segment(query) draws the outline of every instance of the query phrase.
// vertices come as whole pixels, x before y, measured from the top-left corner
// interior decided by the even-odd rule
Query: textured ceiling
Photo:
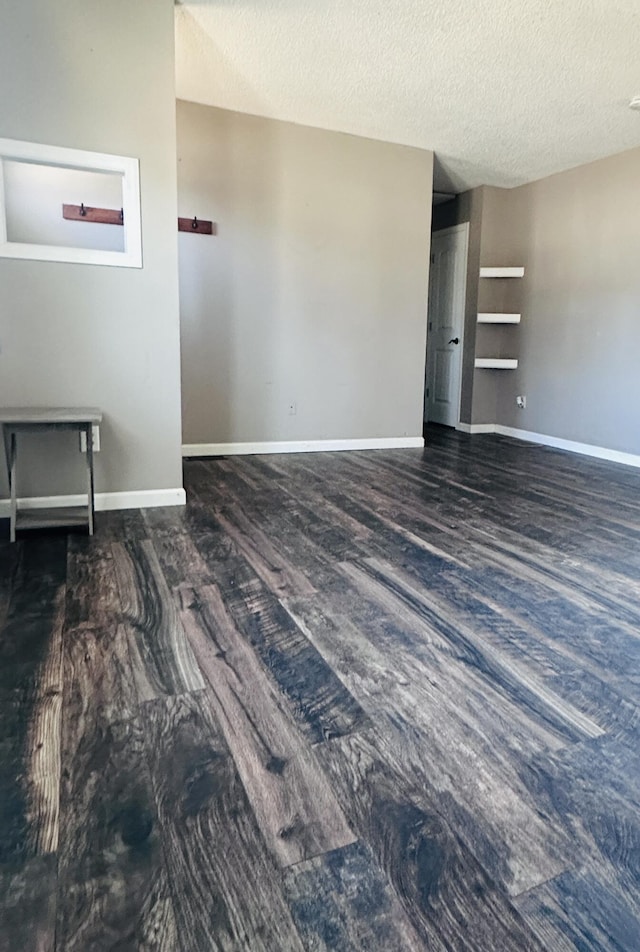
[[[435,150],[437,157],[437,188],[458,190],[482,184],[512,186],[640,145],[640,113],[627,109],[629,98],[640,93],[640,0],[188,0],[176,7],[177,59],[177,94],[181,98],[230,109]]]

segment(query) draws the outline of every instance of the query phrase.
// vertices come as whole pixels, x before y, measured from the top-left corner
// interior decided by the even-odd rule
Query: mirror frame
[[[29,142],[0,138],[0,257],[115,266],[120,267],[142,268],[142,248],[139,161],[135,158],[119,156]],[[4,159],[23,161],[34,164],[97,172],[114,172],[122,174],[122,205],[124,216],[124,252],[12,242],[7,237],[3,165]]]

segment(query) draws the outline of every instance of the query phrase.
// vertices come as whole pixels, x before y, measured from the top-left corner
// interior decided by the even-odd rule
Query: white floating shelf
[[[525,271],[524,267],[480,267],[480,278],[523,278]]]
[[[518,359],[491,358],[475,358],[475,368],[480,369],[516,369],[518,366]]]
[[[493,324],[519,324],[521,320],[521,315],[512,313],[478,313],[477,318],[478,323]]]

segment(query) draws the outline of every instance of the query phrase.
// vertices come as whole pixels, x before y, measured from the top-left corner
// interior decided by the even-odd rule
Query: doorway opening
[[[456,428],[460,421],[460,413],[468,249],[469,241],[469,222],[434,232],[432,237],[428,309],[428,324],[424,404],[424,423],[432,422]]]

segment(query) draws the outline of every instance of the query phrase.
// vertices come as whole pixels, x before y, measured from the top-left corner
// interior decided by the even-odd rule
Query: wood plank
[[[257,482],[257,489],[250,490],[234,487],[230,492],[230,499],[237,500],[238,506],[229,507],[233,512],[238,509],[267,533],[271,541],[277,544],[278,550],[287,552],[294,564],[298,564],[310,578],[309,569],[315,574],[314,562],[340,560],[363,555],[358,541],[369,537],[369,531],[332,504],[321,494],[314,493],[306,484],[289,480],[282,473],[275,479],[273,467],[259,457],[244,457],[233,464],[244,478]],[[218,464],[228,468],[231,464],[227,462]],[[300,562],[300,553],[307,557]],[[291,549],[295,546],[292,558]]]
[[[354,838],[317,763],[314,753],[298,730],[292,717],[281,705],[257,658],[238,632],[216,586],[198,590],[181,589],[181,616],[194,652],[211,689],[211,703],[231,750],[263,835],[281,865],[286,866],[353,842]]]
[[[350,539],[362,542],[370,538],[369,530],[326,499],[323,495],[324,488],[315,472],[307,470],[305,480],[291,479],[291,466],[295,467],[297,460],[290,457],[276,457],[244,456],[241,463],[253,473],[261,473],[271,487],[275,485],[285,493],[285,497],[296,507],[301,504],[307,509],[313,509],[322,533],[324,527],[338,528]],[[337,557],[346,558],[344,551]]]
[[[174,915],[165,871],[154,800],[145,754],[145,739],[142,724],[135,719],[107,725],[95,711],[92,716],[81,716],[70,700],[63,721],[63,763],[58,877],[60,901],[58,905],[57,948],[61,952],[82,952],[95,948],[120,948],[175,952],[177,938]]]
[[[311,511],[306,512],[299,506],[288,505],[255,517],[275,548],[290,565],[294,565],[307,581],[306,587],[314,591],[326,591],[340,584],[335,568],[339,557],[350,558],[364,555],[356,540],[350,539],[339,529],[331,529]],[[302,592],[302,587],[282,587],[277,593],[282,598],[295,591]]]
[[[554,547],[533,539],[523,539],[522,535],[505,526],[499,538],[486,525],[478,524],[465,527],[475,548],[482,546],[492,555],[499,564],[513,566],[516,572],[522,564],[535,570],[538,578],[544,581],[564,583],[565,591],[569,589],[586,600],[587,605],[599,605],[620,615],[619,607],[623,608],[631,624],[637,625],[638,619],[637,601],[640,596],[640,583],[636,575],[625,571],[624,559],[607,559],[607,566],[593,565],[585,557],[559,557]]]
[[[552,641],[557,640],[558,629],[562,630],[562,644],[569,648],[594,671],[599,671],[603,679],[609,681],[623,693],[637,695],[640,677],[636,669],[628,666],[628,658],[635,653],[640,642],[636,633],[624,618],[622,608],[619,614],[601,610],[593,610],[580,601],[579,593],[558,593],[557,587],[538,582],[528,571],[517,572],[517,585],[512,584],[514,576],[505,570],[485,568],[466,576],[466,582],[481,590],[507,611],[526,621],[533,620],[544,636]]]
[[[211,570],[204,560],[191,535],[184,533],[166,532],[158,532],[153,535],[153,546],[167,583],[171,591],[175,591],[181,586],[190,584],[197,587],[215,584],[215,572]]]
[[[369,845],[392,885],[412,925],[428,950],[464,949],[468,952],[515,952],[543,952],[543,948],[501,890],[497,888],[471,853],[466,849],[418,788],[408,789],[401,776],[388,766],[386,748],[381,755],[378,739],[370,732],[334,740],[320,749],[319,756],[329,771],[341,803],[358,834]]]
[[[185,952],[208,949],[229,952],[247,948],[254,952],[301,952],[303,948],[283,898],[276,868],[262,839],[245,792],[220,729],[211,714],[207,698],[201,693],[152,701],[143,706],[143,720],[169,878],[174,901],[180,947]]]
[[[559,751],[540,754],[523,772],[523,778],[536,797],[541,809],[559,815],[576,846],[580,860],[580,875],[587,874],[593,886],[575,894],[576,917],[587,924],[591,905],[595,916],[598,905],[592,902],[592,893],[600,886],[603,902],[610,902],[616,917],[619,906],[627,909],[626,921],[632,920],[640,924],[640,894],[638,890],[638,851],[640,847],[640,789],[637,782],[640,771],[640,757],[636,735],[628,743],[608,736]],[[571,910],[566,901],[572,894],[569,889],[560,902],[564,885],[555,879],[549,889],[568,916]],[[600,909],[604,917],[604,905]]]
[[[0,534],[0,633],[3,628],[9,607],[11,593],[14,581],[22,555],[22,544],[18,542],[13,544],[1,541],[3,537]],[[4,521],[7,525],[6,537],[8,540],[9,520],[0,520],[0,527]]]
[[[78,737],[85,731],[91,736],[96,727],[134,718],[138,710],[138,698],[133,674],[126,630],[123,622],[114,561],[111,545],[91,539],[70,541],[66,611],[66,623],[63,640],[64,702],[68,734],[71,726]]]
[[[63,203],[62,207],[64,219],[83,222],[107,224],[114,225],[123,226],[124,222],[122,209],[112,209],[91,207],[82,205],[65,204]]]
[[[522,540],[518,534],[505,529],[498,539],[483,526],[467,526],[470,542],[476,550],[481,550],[486,563],[510,569],[524,580],[531,579],[565,597],[569,598],[580,608],[591,611],[604,609],[608,612],[614,612],[617,618],[624,620],[636,630],[640,620],[638,605],[640,586],[637,577],[629,578],[617,572],[615,563],[610,559],[607,570],[590,566],[584,559],[559,559],[551,547],[528,540]]]
[[[289,610],[364,707],[370,711],[377,735],[384,741],[386,751],[394,751],[396,771],[425,791],[471,850],[475,852],[493,879],[514,895],[564,871],[576,855],[562,824],[554,824],[548,813],[542,815],[535,798],[520,776],[530,757],[545,749],[553,738],[521,717],[513,704],[505,708],[493,691],[475,683],[473,673],[468,674],[451,653],[430,650],[428,641],[420,652],[415,641],[403,636],[402,620],[380,607],[362,607],[355,592],[344,595],[349,608],[341,613],[329,608],[320,598],[287,602]]]
[[[217,518],[220,525],[237,546],[257,574],[269,589],[278,595],[284,594],[304,596],[314,594],[315,590],[304,574],[297,570],[293,563],[284,559],[263,531],[254,524],[237,508],[231,513],[225,514],[219,513]]]
[[[357,952],[423,952],[425,945],[415,931],[395,894],[368,848],[359,842],[292,867],[285,873],[285,888],[294,919],[307,947],[315,952]]]
[[[169,694],[178,694],[203,688],[204,682],[184,634],[173,600],[152,545],[149,541],[135,541],[124,543],[114,543],[112,548],[131,660],[140,702]]]
[[[501,619],[468,618],[455,612],[455,600],[432,610],[440,582],[433,584],[428,594],[418,590],[398,571],[373,560],[363,564],[344,564],[343,569],[350,584],[342,593],[333,593],[330,608],[315,614],[313,604],[307,622],[297,617],[294,604],[294,616],[311,639],[318,643],[316,624],[335,642],[330,630],[350,632],[349,643],[358,644],[358,629],[367,633],[364,651],[369,643],[393,663],[404,684],[412,685],[416,680],[412,671],[424,671],[434,698],[441,694],[438,705],[454,705],[456,717],[466,717],[471,725],[486,722],[484,729],[493,734],[492,722],[507,724],[516,751],[556,747],[571,739],[601,735],[604,731],[578,708],[552,692],[542,678],[536,679],[520,657],[514,658],[493,646],[490,626]],[[338,659],[335,664],[341,672],[349,663]],[[322,653],[333,650],[323,642]],[[508,735],[501,742],[511,743]],[[333,620],[326,620],[327,611]]]
[[[556,952],[575,952],[580,949],[592,952],[636,952],[640,946],[640,923],[635,902],[629,905],[630,894],[619,892],[588,871],[577,873],[570,871],[518,899],[517,906],[528,925],[539,938],[545,949],[552,949]]]
[[[175,950],[175,925],[165,872],[152,791],[146,762],[143,730],[136,718],[138,703],[125,628],[119,621],[119,596],[115,593],[113,560],[109,548],[96,543],[84,552],[74,594],[81,603],[83,590],[96,606],[95,619],[105,627],[90,627],[91,618],[74,608],[72,618],[79,624],[64,631],[64,696],[62,746],[61,829],[59,857],[60,895],[64,897],[58,912],[58,949],[81,950],[95,947]],[[98,594],[105,583],[104,598]]]
[[[256,458],[243,457],[241,461],[214,460],[203,465],[203,472],[210,474],[209,479],[198,477],[197,495],[216,510],[217,516],[232,524],[231,534],[238,543],[245,542],[245,555],[266,584],[283,594],[330,587],[336,581],[332,566],[336,559],[363,555],[352,532],[342,525],[348,518],[332,512],[328,520],[324,514],[324,504],[305,508],[301,487],[296,484],[294,492],[268,478],[261,469],[256,470]]]
[[[473,625],[477,626],[479,618],[487,619],[482,636],[520,655],[526,654],[528,664],[540,658],[560,670],[553,686],[557,694],[565,695],[580,671],[587,680],[595,703],[592,709],[599,710],[599,721],[604,725],[617,721],[622,710],[633,717],[630,705],[602,681],[612,666],[586,654],[590,640],[601,655],[620,641],[621,635],[601,633],[604,624],[611,628],[610,617],[616,617],[616,612],[610,606],[608,618],[598,617],[598,610],[572,590],[570,581],[559,590],[552,582],[553,576],[567,571],[565,558],[560,559],[553,549],[524,539],[519,557],[499,563],[494,560],[493,551],[499,544],[497,534],[477,531],[466,522],[459,526],[451,525],[392,498],[367,488],[366,496],[374,499],[379,514],[380,508],[394,520],[415,525],[421,537],[436,540],[439,549],[449,550],[455,559],[472,557],[477,568],[434,576],[434,567],[415,558],[403,558],[404,567],[444,603],[443,611],[450,611],[453,606],[473,617]],[[520,568],[524,554],[535,546],[540,552],[548,577],[523,578]],[[599,580],[617,594],[625,586],[605,573]],[[576,632],[571,641],[557,638],[558,626]],[[522,610],[531,603],[532,583],[540,606],[534,612]],[[629,631],[625,636],[625,649],[613,657],[626,658],[630,648],[628,641],[636,636]],[[556,593],[571,600],[571,605],[563,609],[558,606]],[[574,621],[575,611],[587,612],[590,617]],[[500,537],[512,535],[509,530],[501,528]],[[603,705],[607,693],[611,699],[607,706]],[[581,572],[582,560],[573,571]],[[571,690],[572,696],[578,696],[580,691]],[[501,582],[500,587],[492,584],[494,580]],[[552,617],[545,623],[551,609]]]
[[[190,218],[178,217],[178,230],[184,232],[190,232],[196,234],[217,235],[217,224],[208,220],[202,220],[198,218]]]
[[[36,856],[25,862],[18,864],[0,865],[0,919],[2,923],[0,930],[0,952],[17,952],[21,950],[37,952],[55,952],[55,937],[57,880],[56,857],[50,853],[46,855]]]
[[[483,680],[512,700],[515,706],[525,710],[543,725],[568,741],[600,736],[603,732],[602,728],[558,696],[532,675],[526,667],[503,654],[476,633],[473,625],[454,615],[442,601],[438,602],[424,588],[414,585],[403,571],[376,559],[369,559],[360,565],[344,564],[344,571],[358,587],[381,605],[392,611],[405,605],[434,632],[441,636],[455,650],[462,653],[465,660]]]
[[[131,509],[101,512],[95,513],[95,541],[102,544],[127,540],[141,540],[148,538],[148,526],[144,514],[147,510]]]
[[[187,499],[188,503],[195,500],[214,508],[212,499],[201,500],[201,490],[207,492],[211,488],[213,483],[211,466],[212,460],[208,459],[188,458],[183,461],[183,468],[185,476],[185,488],[187,492]]]
[[[142,515],[146,527],[147,537],[156,541],[160,539],[168,539],[210,529],[218,530],[218,526],[211,508],[205,504],[190,491],[186,506],[156,507],[143,510]]]
[[[435,572],[446,570],[453,566],[464,562],[421,538],[397,521],[393,522],[380,510],[379,504],[369,485],[360,482],[354,485],[335,479],[323,494],[333,506],[343,513],[343,517],[355,521],[368,536],[365,547],[361,542],[353,545],[347,559],[361,558],[376,555],[382,558],[401,561],[410,555],[423,564],[426,571]],[[331,587],[335,580],[329,580],[329,585],[325,580],[320,589]],[[323,508],[323,500],[320,494],[317,499],[317,505]],[[362,474],[361,479],[366,478],[366,474]]]
[[[20,619],[32,619],[50,612],[52,604],[66,581],[67,565],[67,543],[64,537],[43,537],[29,540],[26,544],[17,543],[13,547],[19,554],[17,563],[13,564],[9,606],[10,610],[0,641],[0,670],[7,665],[33,661],[40,653],[38,644],[19,632],[17,625]]]
[[[86,626],[66,630],[64,636],[64,678],[67,712],[71,711],[79,726],[82,722],[97,719],[101,722],[112,723],[133,718],[137,713],[138,704],[137,693],[130,660],[128,642],[124,626],[115,624],[102,628],[90,628]]]
[[[559,627],[552,630],[538,624],[538,613],[523,613],[513,609],[508,589],[505,598],[499,597],[491,585],[481,587],[475,583],[476,573],[453,573],[442,585],[435,597],[444,598],[462,614],[482,638],[522,666],[524,665],[539,682],[543,682],[554,694],[575,709],[580,711],[607,733],[632,730],[640,723],[640,709],[621,694],[615,687],[609,671],[593,663],[577,640],[572,645],[555,636]]]
[[[60,723],[62,680],[62,630],[64,615],[64,578],[66,558],[58,540],[52,546],[49,539],[44,545],[36,543],[32,551],[24,553],[15,580],[10,607],[0,640],[0,792],[3,806],[0,822],[0,862],[12,862],[55,851],[58,839],[58,820],[60,765]]]
[[[0,950],[35,949],[52,952],[55,946],[56,884],[56,851],[59,833],[60,731],[62,684],[62,630],[64,614],[66,559],[64,540],[34,540],[27,546],[15,545],[10,567],[10,602],[5,618],[0,618],[0,798],[0,894]]]
[[[220,558],[219,540],[207,534],[195,538],[198,549],[217,580],[218,586],[224,593],[225,605],[236,627],[253,648],[287,702],[298,726],[311,743],[316,743],[360,729],[369,722],[365,713],[335,673],[296,625],[283,606],[258,577],[246,560],[227,550],[224,558]]]
[[[493,493],[500,492],[500,503],[490,498],[483,514],[495,521],[500,517],[500,524],[518,532],[523,540],[546,541],[559,550],[587,555],[589,559],[606,570],[610,559],[619,558],[619,545],[629,539],[635,540],[634,548],[628,550],[629,563],[637,568],[638,514],[632,495],[625,491],[630,475],[625,469],[569,455],[570,467],[566,466],[567,454],[530,446],[515,447],[503,439],[490,440],[482,442],[484,446],[495,444],[499,449],[500,459],[466,449],[462,464],[457,458],[450,472],[456,466],[472,465],[471,478],[477,480],[479,474],[492,474]],[[601,501],[601,518],[594,519],[594,500]],[[576,498],[580,498],[583,504],[575,507]],[[520,467],[514,465],[514,459],[520,461]],[[612,506],[612,493],[617,501]],[[437,453],[433,463],[437,466]]]
[[[96,537],[83,539],[76,537],[71,537],[68,548],[66,618],[67,627],[77,630],[83,627],[107,629],[121,622],[121,606],[112,551],[110,545],[101,541]]]

